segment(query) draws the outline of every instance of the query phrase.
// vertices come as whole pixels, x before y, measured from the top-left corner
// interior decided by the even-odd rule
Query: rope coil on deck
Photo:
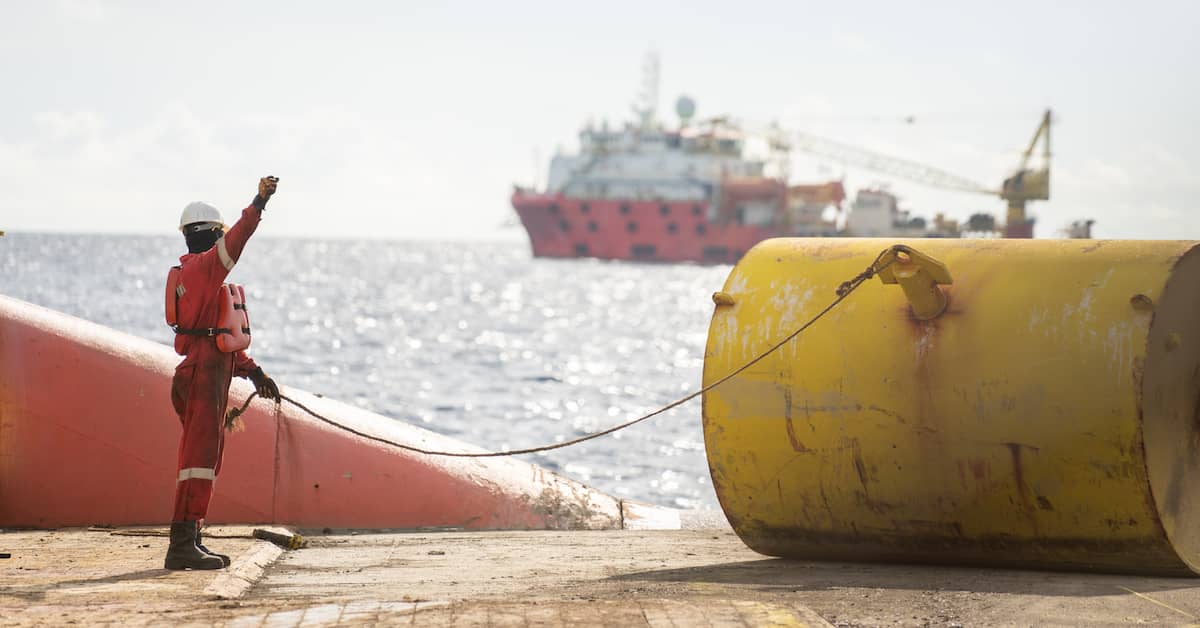
[[[809,328],[853,293],[858,287],[895,262],[894,256],[883,262],[888,253],[897,249],[893,246],[883,250],[866,269],[854,277],[840,284],[836,290],[836,298],[828,305],[789,335],[741,366],[708,385],[642,416],[606,429],[560,443],[500,452],[454,452],[431,450],[399,443],[365,433],[325,417],[293,399],[281,394],[280,398],[315,418],[334,427],[372,441],[420,454],[451,457],[474,458],[500,457],[534,453],[563,448],[601,437],[629,427],[682,405],[721,385],[770,355]],[[257,391],[247,397],[240,407],[229,410],[226,417],[225,426],[228,430],[258,395]],[[277,399],[276,406],[281,403]]]

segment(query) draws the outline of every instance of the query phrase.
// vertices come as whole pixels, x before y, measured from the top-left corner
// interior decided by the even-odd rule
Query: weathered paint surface
[[[770,555],[843,559],[924,561],[1189,574],[1200,567],[1200,341],[1200,252],[1192,242],[918,240],[902,242],[943,262],[953,275],[947,311],[928,322],[915,319],[903,292],[874,278],[802,336],[704,398],[704,428],[710,468],[719,499],[734,528],[751,548]],[[750,360],[831,302],[838,284],[858,274],[894,239],[782,239],[763,242],[736,264],[723,289],[735,303],[715,308],[703,369],[706,385]]]
[[[169,348],[16,300],[0,296],[0,527],[56,527],[101,524],[123,525],[165,523],[171,514],[180,426],[169,401],[170,378],[179,359]],[[231,434],[210,515],[210,522],[283,523],[306,527],[383,528],[450,526],[477,529],[525,529],[620,528],[623,506],[617,499],[531,464],[511,459],[456,459],[412,454],[337,430],[285,404],[277,415],[272,405],[257,399],[243,418],[248,429]],[[366,433],[427,449],[457,451],[482,450],[455,440],[337,402],[286,387],[284,393],[316,411]],[[235,380],[230,404],[240,404],[253,390],[245,380]]]

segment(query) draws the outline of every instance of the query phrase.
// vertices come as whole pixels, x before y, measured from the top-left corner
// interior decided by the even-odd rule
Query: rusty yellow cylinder
[[[943,265],[947,275],[889,266],[890,279],[931,277],[923,291],[871,278],[806,332],[704,396],[703,419],[708,460],[717,497],[736,532],[750,548],[769,555],[813,559],[930,562],[1172,574],[1200,573],[1200,246],[1195,242],[1057,240],[907,240],[913,252]],[[705,354],[704,384],[713,383],[782,340],[834,299],[838,285],[858,274],[896,241],[877,239],[775,239],[758,244],[733,268],[716,302]],[[932,317],[915,315],[914,303]],[[936,293],[946,296],[940,313]]]

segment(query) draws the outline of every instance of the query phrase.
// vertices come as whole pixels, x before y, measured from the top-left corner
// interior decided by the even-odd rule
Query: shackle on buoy
[[[929,320],[940,316],[946,309],[948,302],[947,294],[938,286],[953,284],[953,279],[947,267],[939,261],[906,245],[895,245],[881,256],[878,265],[882,268],[877,275],[884,284],[899,284],[908,300],[914,315],[919,320]]]

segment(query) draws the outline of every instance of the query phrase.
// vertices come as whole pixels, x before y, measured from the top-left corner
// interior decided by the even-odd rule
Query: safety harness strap
[[[176,334],[206,337],[212,337],[221,334],[233,334],[229,328],[212,328],[188,329],[177,327],[171,327]],[[243,328],[244,332],[248,333],[247,329]]]

